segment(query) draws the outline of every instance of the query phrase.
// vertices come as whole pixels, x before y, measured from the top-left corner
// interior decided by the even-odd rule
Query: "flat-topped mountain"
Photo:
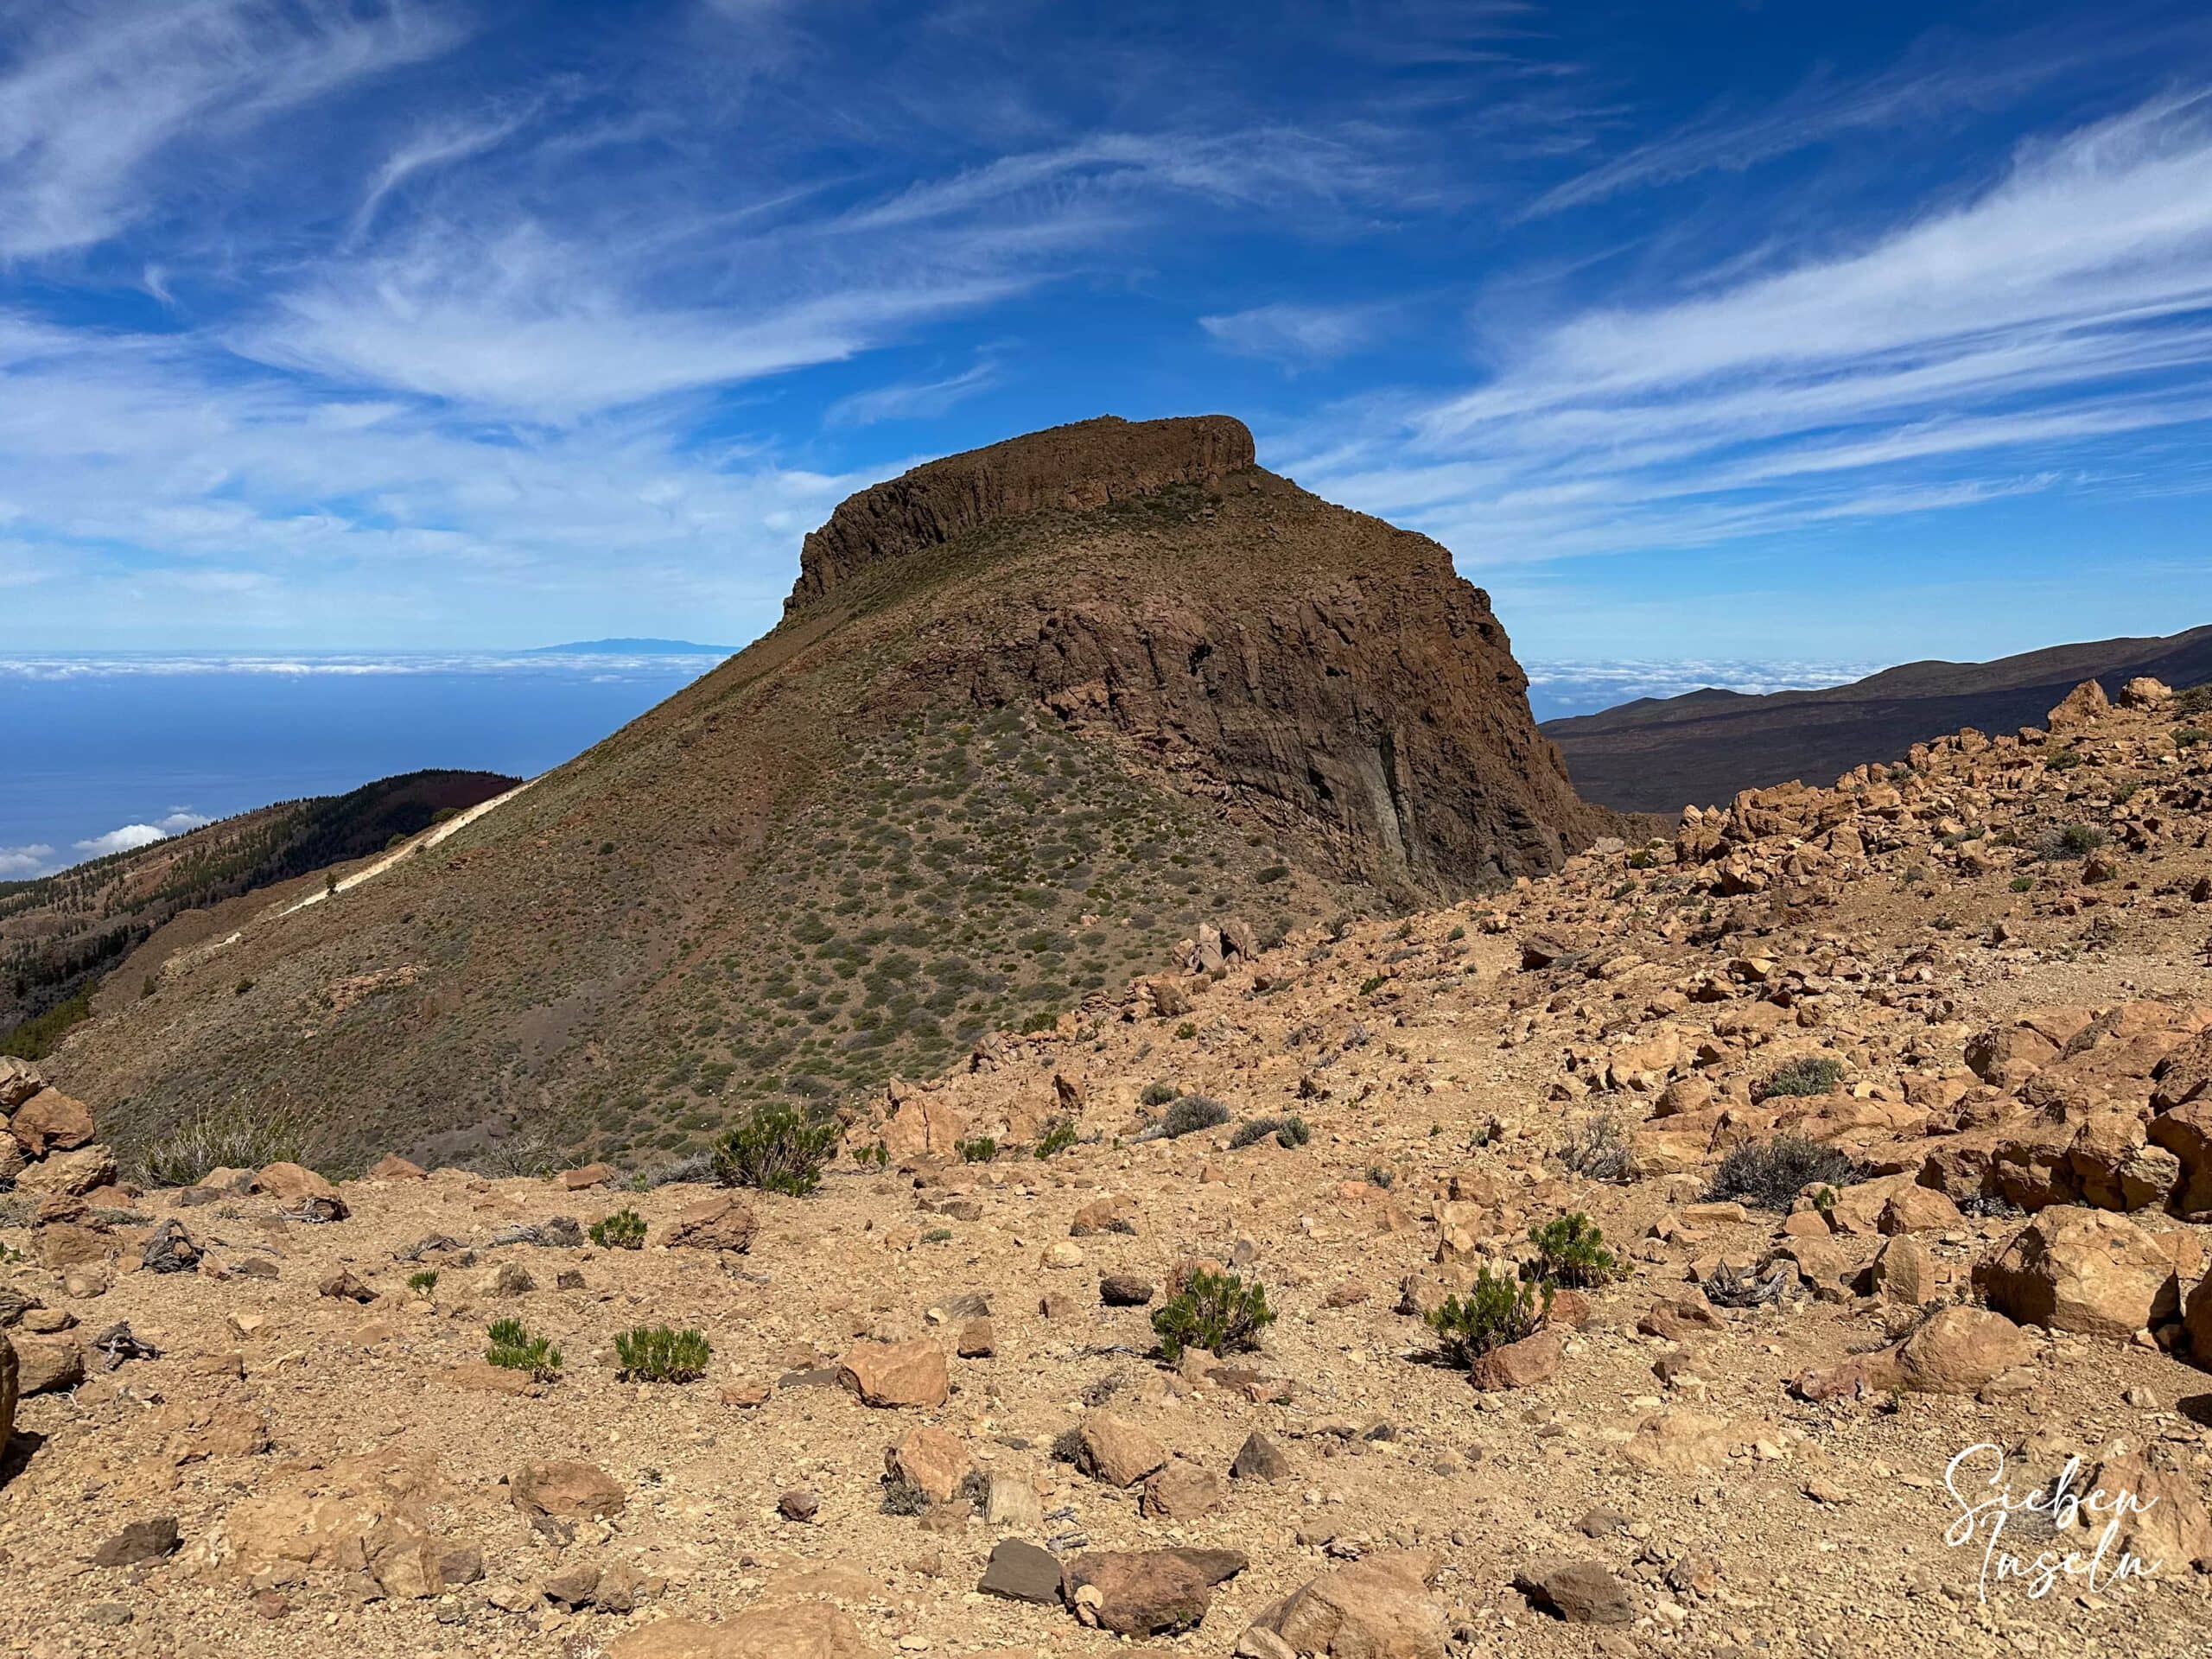
[[[2031,724],[2077,683],[2094,677],[2113,695],[2130,678],[2149,676],[2181,690],[2212,681],[2212,626],[2164,637],[2119,639],[2056,646],[1984,663],[1916,662],[1837,687],[1753,696],[1711,688],[1667,699],[1640,699],[1598,714],[1548,721],[1541,730],[1559,747],[1583,796],[1622,810],[1673,814],[1687,804],[1726,802],[1740,791],[1796,779],[1823,785],[1859,765],[1900,760],[1911,746],[1964,728],[2003,734]]]
[[[235,1098],[308,1103],[343,1150],[447,1151],[537,1142],[616,1155],[697,1145],[737,1102],[849,1095],[948,1061],[990,1031],[1045,1021],[1160,966],[1205,924],[1237,917],[1264,938],[1302,921],[1477,891],[1555,868],[1611,822],[1580,800],[1528,711],[1525,680],[1487,603],[1434,542],[1320,500],[1255,465],[1249,433],[1219,416],[1164,422],[1086,421],[932,463],[853,497],[805,542],[798,582],[779,627],[668,702],[439,843],[322,903],[261,918],[163,967],[152,994],[84,1027],[48,1065],[131,1141]]]

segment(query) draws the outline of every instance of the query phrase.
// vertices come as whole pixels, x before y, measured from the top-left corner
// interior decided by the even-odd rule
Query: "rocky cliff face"
[[[861,571],[946,543],[989,525],[1050,508],[1079,511],[1157,493],[1173,485],[1206,485],[1255,465],[1255,445],[1249,429],[1233,418],[1214,416],[1132,423],[1111,416],[1048,429],[934,461],[848,499],[802,545],[800,577],[786,603],[786,616],[800,613]]]

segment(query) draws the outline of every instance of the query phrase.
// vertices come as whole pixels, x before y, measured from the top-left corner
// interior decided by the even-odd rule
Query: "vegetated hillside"
[[[36,1057],[86,1014],[98,982],[159,929],[186,911],[201,909],[383,849],[392,840],[417,834],[442,816],[466,809],[514,786],[517,779],[484,772],[427,770],[378,780],[346,794],[282,803],[231,817],[152,845],[97,859],[36,880],[0,883],[0,1052]]]
[[[1170,957],[1206,921],[1236,917],[1263,935],[1316,918],[1477,890],[1552,868],[1611,823],[1579,800],[1528,712],[1524,679],[1487,604],[1433,542],[1324,502],[1255,466],[1249,433],[1231,419],[1066,426],[932,464],[851,499],[808,541],[785,620],[717,671],[444,842],[331,902],[254,925],[171,963],[156,995],[78,1033],[54,1066],[130,1141],[234,1098],[320,1113],[342,1152],[398,1147],[433,1157],[496,1145],[519,1160],[541,1143],[624,1158],[697,1147],[737,1103],[771,1097],[847,1098],[948,1063],[991,1030],[1044,1023]]]
[[[1581,794],[1622,810],[1675,813],[1687,804],[1726,802],[1739,791],[1796,779],[1821,784],[1860,764],[1899,760],[1912,745],[1961,728],[2005,733],[2031,724],[2075,685],[2094,677],[2113,694],[2129,678],[2146,675],[2182,690],[2212,681],[2212,626],[2161,638],[2125,639],[2062,645],[1976,664],[1932,661],[1904,664],[1844,686],[1753,696],[1710,688],[1669,699],[1640,699],[1600,713],[1548,721],[1541,728],[1559,747]]]

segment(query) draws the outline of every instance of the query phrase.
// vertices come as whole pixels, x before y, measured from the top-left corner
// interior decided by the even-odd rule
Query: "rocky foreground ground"
[[[2136,684],[2114,709],[2090,688],[2017,737],[1964,734],[1827,789],[1770,790],[1474,906],[1300,935],[1264,953],[1233,923],[1194,940],[1179,969],[1040,1033],[988,1041],[956,1075],[893,1089],[808,1198],[588,1169],[506,1180],[388,1161],[340,1186],[296,1166],[206,1172],[197,1186],[143,1190],[119,1175],[89,1112],[22,1065],[0,1072],[0,1322],[21,1375],[0,1502],[0,1646],[34,1654],[605,1654],[628,1659],[1089,1655],[1141,1643],[1187,1654],[1427,1659],[1447,1654],[2198,1653],[2210,1611],[2212,1439],[2212,743],[2157,685]],[[1421,1315],[1529,1255],[1528,1229],[1580,1211],[1602,1227],[1619,1270],[1556,1295],[1543,1329],[1454,1369]],[[1151,1317],[1201,1264],[1262,1281],[1278,1315],[1250,1351],[1160,1359]],[[698,1329],[712,1349],[692,1381],[626,1378],[615,1337],[658,1324]],[[1739,1179],[1782,1135],[1833,1151],[1824,1178],[1777,1194]],[[487,1364],[487,1326],[510,1319],[562,1351],[556,1376]],[[590,1243],[588,1227],[627,1208],[644,1222],[642,1249]],[[2120,1507],[2026,1506],[2075,1461],[2064,1490]],[[1238,1133],[1250,1119],[1296,1116],[1311,1135]]]

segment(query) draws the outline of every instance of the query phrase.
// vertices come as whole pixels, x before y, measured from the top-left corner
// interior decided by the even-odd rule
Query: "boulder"
[[[982,1594],[1039,1605],[1058,1605],[1061,1596],[1062,1572],[1058,1559],[1038,1545],[1010,1537],[1001,1541],[992,1550],[977,1589]]]
[[[1486,1392],[1504,1391],[1535,1386],[1552,1379],[1558,1373],[1563,1355],[1559,1337],[1548,1328],[1516,1342],[1499,1346],[1477,1357],[1469,1371],[1469,1381],[1476,1389]]]
[[[1122,1636],[1155,1636],[1196,1629],[1204,1620],[1217,1586],[1243,1571],[1248,1563],[1243,1553],[1225,1549],[1185,1548],[1149,1550],[1090,1552],[1076,1557],[1065,1568],[1064,1595],[1082,1621]]]
[[[387,1154],[366,1172],[366,1179],[379,1181],[419,1180],[427,1179],[427,1171],[408,1160],[395,1154]]]
[[[2171,700],[2175,694],[2171,687],[2153,677],[2138,676],[2128,680],[2123,687],[2119,698],[2120,706],[2136,710],[2155,709]]]
[[[2046,729],[2054,734],[2077,729],[2102,719],[2111,712],[2111,704],[2101,684],[2093,679],[2078,685],[2046,715]]]
[[[75,1388],[84,1382],[86,1372],[84,1352],[74,1338],[64,1334],[48,1337],[17,1335],[15,1350],[18,1399]]]
[[[58,1150],[68,1150],[86,1147],[94,1137],[94,1121],[87,1106],[56,1089],[43,1086],[12,1111],[6,1128],[29,1158],[37,1159]]]
[[[3,1459],[12,1432],[20,1389],[19,1367],[16,1348],[4,1332],[0,1332],[0,1459]]]
[[[957,1144],[969,1135],[969,1120],[938,1095],[908,1093],[883,1126],[880,1139],[892,1160],[936,1159],[949,1160],[957,1157]]]
[[[1624,1624],[1633,1620],[1633,1607],[1626,1589],[1606,1567],[1594,1560],[1546,1563],[1516,1576],[1515,1585],[1535,1608],[1568,1623],[1605,1625]]]
[[[676,1217],[661,1241],[668,1247],[710,1249],[741,1254],[750,1250],[757,1230],[757,1217],[750,1205],[733,1193],[717,1193],[687,1205]]]
[[[1976,1265],[1973,1282],[1989,1306],[2019,1323],[2124,1340],[2177,1308],[2180,1298],[2173,1260],[2146,1231],[2124,1217],[2089,1209],[2062,1205],[2043,1210],[1993,1257]]]
[[[1221,1508],[1225,1497],[1224,1484],[1219,1475],[1198,1464],[1176,1457],[1148,1478],[1141,1503],[1141,1512],[1150,1518],[1177,1521],[1194,1520]]]
[[[1166,1465],[1169,1455],[1166,1448],[1144,1429],[1109,1411],[1097,1410],[1086,1414],[1077,1427],[1073,1461],[1080,1470],[1109,1486],[1131,1488]]]
[[[52,1152],[43,1159],[28,1166],[16,1177],[16,1185],[22,1191],[53,1197],[81,1197],[114,1183],[118,1173],[111,1149],[101,1146],[90,1146],[77,1149]]]
[[[2117,1503],[2123,1492],[2136,1500],[2136,1506],[2120,1515],[2103,1557],[2115,1563],[2124,1550],[2143,1561],[2162,1563],[2163,1575],[2177,1575],[2192,1567],[2200,1573],[2212,1566],[2212,1518],[2194,1480],[2183,1472],[2157,1468],[2135,1453],[2107,1457],[2094,1468],[2077,1491],[2101,1493]],[[2082,1515],[2075,1522],[2080,1534],[2070,1544],[2085,1556],[2094,1554],[2113,1515],[2107,1511]]]
[[[1289,1478],[1294,1470],[1289,1459],[1276,1443],[1260,1430],[1253,1430],[1248,1436],[1231,1463],[1231,1478],[1240,1480],[1257,1480],[1271,1483]]]
[[[258,1190],[275,1198],[285,1211],[317,1221],[332,1222],[346,1219],[350,1211],[336,1190],[322,1175],[296,1163],[277,1162],[260,1169],[254,1179]]]
[[[943,1405],[950,1395],[949,1368],[942,1350],[931,1342],[883,1343],[863,1341],[855,1344],[837,1363],[837,1382],[856,1395],[865,1405],[880,1408],[932,1408]]]
[[[910,1431],[896,1446],[886,1449],[886,1473],[919,1490],[934,1503],[950,1503],[975,1466],[964,1446],[955,1435],[935,1427],[918,1427]]]
[[[0,1056],[0,1115],[9,1114],[47,1087],[41,1074],[31,1062],[12,1056]]]
[[[1261,1611],[1251,1628],[1278,1638],[1283,1650],[1301,1659],[1445,1659],[1452,1626],[1445,1611],[1431,1592],[1439,1570],[1436,1559],[1424,1552],[1382,1552],[1315,1579]]]
[[[1894,1352],[1899,1387],[1910,1390],[1935,1394],[1961,1395],[1976,1392],[2004,1372],[2033,1362],[2032,1341],[2012,1321],[1985,1310],[1960,1305],[1940,1309],[1897,1344]]]

